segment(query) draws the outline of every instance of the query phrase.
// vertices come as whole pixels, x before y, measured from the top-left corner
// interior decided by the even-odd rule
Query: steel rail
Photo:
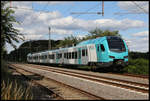
[[[37,84],[39,86],[43,88],[51,94],[52,93],[55,94],[57,97],[59,97],[59,99],[64,100],[64,98],[60,96],[59,94],[54,91],[50,89],[49,88],[39,83],[40,83],[34,80],[33,80],[30,77],[27,77],[26,75],[16,69],[15,70],[27,79],[31,80],[31,82],[33,82],[34,84]],[[33,74],[33,72],[29,72],[30,71],[24,70],[25,69],[19,68],[19,69],[21,69],[27,72],[28,72]],[[11,66],[12,67],[12,66]],[[16,66],[15,67],[16,67]],[[18,68],[18,67],[17,67]],[[34,74],[35,74],[35,73]]]
[[[59,83],[72,88],[77,90],[81,92],[80,93],[86,94],[87,96],[94,97],[94,99],[99,100],[107,100],[105,98],[95,95],[80,89],[69,85],[55,80],[53,79],[51,79],[47,77],[45,77],[45,76],[43,77],[48,78],[46,79],[52,80]],[[39,75],[43,76],[42,74],[35,73],[24,69],[20,68],[17,66],[10,64],[8,65],[11,67],[13,67],[21,69],[27,72],[33,73]],[[59,94],[59,96],[60,96],[60,95]]]
[[[137,91],[145,93],[148,93],[149,91],[149,89],[147,89],[141,88],[141,86],[145,87],[149,87],[149,85],[145,84],[143,84],[135,82],[128,81],[115,79],[113,78],[102,77],[94,75],[88,74],[89,75],[85,74],[76,72],[61,70],[57,68],[58,69],[54,68],[42,68],[41,66],[37,65],[36,64],[36,68],[40,68],[41,69],[50,71],[64,74],[73,76],[86,79],[99,82],[103,83],[112,84],[110,85],[115,85],[115,86],[124,88]],[[131,84],[129,85],[122,84],[120,83],[116,83],[116,82],[120,82],[128,84]],[[113,80],[111,81],[106,81],[106,78],[108,80]],[[33,64],[30,64],[28,65],[27,66],[31,65],[30,66]],[[90,78],[86,76],[91,76]],[[91,78],[92,76],[96,78]],[[101,79],[105,79],[105,80],[99,80]],[[81,75],[76,75],[79,74]],[[100,79],[95,79],[98,78]],[[115,81],[115,82],[111,82],[114,81]]]

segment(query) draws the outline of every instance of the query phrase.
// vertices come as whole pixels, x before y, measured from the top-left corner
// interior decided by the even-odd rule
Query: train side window
[[[45,55],[45,59],[47,59],[47,55]]]
[[[72,52],[72,59],[74,59],[74,52]]]
[[[64,53],[64,58],[66,58],[66,53]]]
[[[60,53],[60,58],[62,58],[62,53]]]
[[[77,52],[75,52],[75,59],[77,59]]]
[[[69,59],[68,56],[69,58],[69,53],[67,53],[67,59]]]
[[[51,57],[51,59],[54,59],[54,54],[52,54]]]
[[[85,49],[83,49],[82,52],[82,56],[85,56]]]
[[[102,44],[100,44],[101,50],[104,51],[105,51],[104,45]]]
[[[55,59],[55,54],[53,54],[53,59]]]
[[[65,57],[67,60],[67,53],[65,53]]]
[[[71,59],[71,51],[69,54],[69,59]]]
[[[86,48],[86,56],[88,56],[88,52]]]

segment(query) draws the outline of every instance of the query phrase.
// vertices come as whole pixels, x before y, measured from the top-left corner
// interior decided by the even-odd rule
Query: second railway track
[[[40,75],[44,75],[47,77],[48,75],[52,75],[51,76],[47,78],[49,78],[53,79],[54,78],[59,82],[63,82],[63,83],[76,88],[81,89],[82,89],[83,92],[94,94],[93,96],[98,97],[96,98],[101,97],[98,99],[105,99],[108,97],[108,99],[112,99],[117,98],[114,96],[117,96],[122,99],[123,96],[123,99],[126,98],[126,94],[131,98],[137,99],[141,99],[146,98],[147,100],[149,89],[149,84],[145,83],[135,82],[131,81],[112,78],[106,77],[102,77],[98,75],[92,74],[86,74],[84,71],[83,73],[80,71],[74,71],[66,69],[46,66],[41,65],[43,66],[32,64],[13,64],[13,66],[24,69],[24,68],[28,71],[37,72],[34,74],[40,74],[36,71],[40,71],[41,72]],[[99,94],[98,91],[101,90],[99,91],[103,90],[104,85],[105,86],[107,86],[107,87],[103,94]],[[77,82],[80,81],[82,85],[83,88],[80,88],[80,85],[75,85],[76,84],[75,82]],[[107,92],[110,90],[110,91],[114,89],[114,90],[116,93],[111,92],[110,95],[107,96]],[[74,81],[70,81],[68,82],[67,78]],[[95,85],[96,84],[97,86],[96,88],[96,86],[93,89],[93,85]],[[89,93],[89,91],[86,91],[90,88],[92,87],[92,90],[91,88]],[[83,87],[86,85],[90,85],[86,87],[88,88]],[[75,81],[74,80],[76,77],[77,81]],[[117,93],[122,95],[116,95]],[[65,81],[65,82],[61,80],[64,79]],[[85,80],[83,83],[81,82],[84,80]],[[63,78],[59,80],[59,78]],[[97,89],[97,88],[98,87],[100,87],[100,88]],[[115,90],[119,90],[119,92],[117,91]],[[97,85],[101,85],[102,86],[99,86]],[[27,69],[28,67],[29,69],[29,70]],[[133,93],[133,95],[130,94]],[[89,71],[88,73],[90,73]],[[72,83],[74,82],[74,84]],[[87,83],[85,83],[86,81]],[[94,84],[92,83],[96,83]],[[111,88],[109,89],[107,88]],[[136,97],[135,95],[136,93]],[[146,81],[147,83],[147,80]]]
[[[70,71],[68,71],[56,68],[42,68],[47,66],[43,66],[28,64],[26,64],[26,66],[30,66],[35,68],[36,66],[36,68],[45,70],[54,72],[63,74],[77,77],[86,79],[102,83],[104,83],[119,87],[132,90],[139,92],[146,93],[150,92],[149,91],[149,85],[147,84],[143,84],[135,82],[128,81],[124,80],[122,80],[111,78],[99,76],[88,74],[81,73]]]

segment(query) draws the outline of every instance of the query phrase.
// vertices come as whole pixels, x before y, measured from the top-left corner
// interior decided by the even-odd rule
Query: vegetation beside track
[[[109,69],[113,67],[105,67],[107,68],[103,67],[102,67],[97,70],[94,71],[100,72],[115,72],[120,73],[118,72],[123,73],[137,74],[142,75],[149,75],[149,60],[148,59],[140,58],[135,59],[129,58],[129,62],[128,66],[124,67],[121,71],[116,71],[117,69],[114,71],[112,70],[114,69]],[[78,69],[85,70],[91,70],[91,67],[89,66],[78,66],[77,70]]]
[[[10,70],[4,61],[1,61],[1,99],[4,100],[32,100],[33,97],[32,94],[31,90],[29,85],[28,85],[23,82],[22,81],[24,80],[20,80],[17,76],[12,75],[12,71],[10,71]]]
[[[148,75],[149,75],[149,60],[148,59],[138,58],[136,59],[129,59],[129,65],[124,68],[123,71],[127,73],[135,74]]]

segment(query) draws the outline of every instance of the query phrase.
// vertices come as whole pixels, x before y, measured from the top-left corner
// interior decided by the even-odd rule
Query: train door
[[[98,62],[102,62],[105,57],[104,58],[105,53],[105,49],[104,44],[101,43],[101,44],[96,45],[97,57]]]
[[[82,55],[81,56],[82,64],[87,64],[88,62],[88,55],[87,48],[82,48],[82,53],[81,51]]]

